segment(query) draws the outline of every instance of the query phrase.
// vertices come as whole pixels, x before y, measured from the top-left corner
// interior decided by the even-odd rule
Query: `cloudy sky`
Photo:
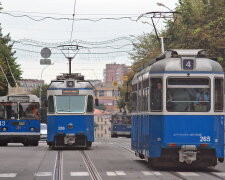
[[[72,65],[72,72],[79,72],[86,76],[86,79],[103,79],[103,70],[106,63],[124,63],[128,65],[132,63],[128,54],[132,49],[131,43],[134,41],[136,37],[145,33],[154,32],[151,23],[151,15],[142,18],[137,21],[135,20],[143,13],[155,11],[166,11],[173,10],[178,0],[172,0],[168,1],[164,0],[75,0],[41,0],[37,1],[25,0],[15,1],[17,0],[0,0],[3,8],[0,14],[0,21],[2,29],[4,35],[10,33],[12,39],[16,41],[15,46],[17,61],[23,71],[23,78],[27,78],[40,79],[42,73],[42,78],[48,83],[59,74],[68,72],[68,64],[66,59],[61,53],[57,46],[64,44],[77,44],[83,46],[73,60]],[[43,47],[49,47],[53,53],[50,58],[54,64],[43,70],[45,66],[39,64],[41,57],[40,52]],[[154,19],[159,31],[164,27],[163,20]],[[167,7],[159,6],[156,3],[162,3]],[[73,22],[74,6],[75,8],[75,17]]]

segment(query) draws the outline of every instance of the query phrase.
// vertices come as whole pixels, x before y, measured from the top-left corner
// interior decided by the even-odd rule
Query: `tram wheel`
[[[2,142],[1,141],[0,146],[7,146],[9,144],[6,142]]]
[[[39,142],[37,141],[36,141],[31,144],[34,146],[38,146]]]
[[[86,147],[91,147],[92,146],[92,142],[90,142],[88,141],[86,145]]]

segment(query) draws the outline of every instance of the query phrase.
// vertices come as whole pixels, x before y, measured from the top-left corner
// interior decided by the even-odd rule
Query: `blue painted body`
[[[17,132],[26,133],[32,133],[30,129],[30,128],[34,128],[34,133],[35,133],[39,132],[40,134],[40,120],[0,120],[0,128],[2,128],[6,127],[7,129],[6,133],[12,132],[19,133]],[[25,125],[12,125],[13,122],[17,123],[18,122],[25,122]],[[36,127],[39,130],[37,131],[36,132]],[[4,133],[2,130],[0,133]]]
[[[151,158],[160,157],[162,148],[169,148],[169,143],[176,143],[179,149],[182,145],[195,145],[199,147],[201,143],[208,143],[208,148],[215,148],[216,152],[216,156],[219,158],[224,158],[224,116],[220,115],[216,116],[210,115],[172,115],[132,115],[132,138],[131,142],[132,144],[132,149],[139,153]],[[207,139],[203,139],[202,137],[207,137]]]
[[[122,125],[118,124],[112,124],[112,131],[117,132],[115,131],[128,132],[130,133],[131,131],[131,125],[123,124]]]
[[[63,134],[71,134],[80,135],[80,132],[83,132],[82,135],[86,135],[87,139],[87,141],[92,142],[94,141],[94,116],[92,115],[51,115],[47,117],[47,132],[48,130],[47,138],[47,142],[54,142],[54,137],[60,132]],[[74,127],[73,129],[70,129],[66,126],[70,123],[72,123]],[[61,128],[59,127],[65,127],[65,129]]]

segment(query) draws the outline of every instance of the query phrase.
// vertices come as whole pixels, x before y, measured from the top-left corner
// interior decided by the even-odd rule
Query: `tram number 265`
[[[211,140],[210,136],[200,136],[200,142],[210,142]]]

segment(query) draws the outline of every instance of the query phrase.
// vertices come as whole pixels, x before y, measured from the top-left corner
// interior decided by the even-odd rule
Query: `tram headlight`
[[[68,128],[71,129],[73,129],[73,124],[71,122],[69,125],[68,123]]]
[[[7,128],[5,127],[4,126],[3,131],[7,131]]]
[[[33,126],[32,128],[31,126],[30,131],[32,131],[33,133],[34,129]]]

